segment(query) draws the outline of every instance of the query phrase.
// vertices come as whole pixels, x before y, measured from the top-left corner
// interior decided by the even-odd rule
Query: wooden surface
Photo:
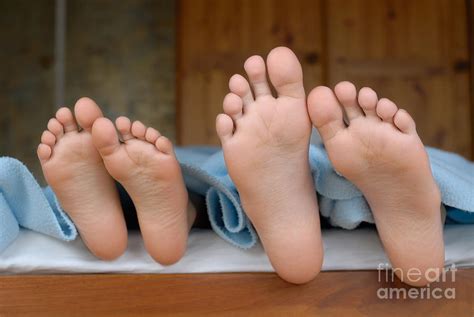
[[[205,0],[181,0],[179,7],[177,41],[178,39],[178,90],[179,124],[179,140],[182,145],[197,144],[219,144],[215,129],[215,117],[222,109],[222,100],[228,92],[228,79],[235,73],[244,73],[243,64],[246,58],[256,54],[266,56],[272,48],[283,45],[291,47],[299,57],[304,67],[307,86],[322,83],[321,61],[323,57],[321,49],[322,38],[320,0],[297,0],[289,1],[273,0],[257,1],[249,0],[227,1]]]
[[[471,70],[470,73],[470,89],[471,93],[470,97],[471,101],[471,133],[472,147],[471,153],[474,158],[474,0],[466,0],[467,5],[468,35],[469,41],[470,63]]]
[[[377,289],[391,287],[397,288],[406,287],[397,282],[389,284],[377,282],[378,276],[377,271],[347,272],[323,272],[311,283],[301,286],[287,284],[273,274],[256,273],[184,275],[132,275],[34,276],[8,276],[0,277],[0,316],[137,316],[182,315],[198,316],[203,315],[234,315],[249,316],[276,315],[311,316],[317,315],[334,316],[442,316],[470,317],[474,315],[474,270],[457,271],[455,283],[432,284],[431,288],[455,288],[456,299],[418,299],[382,300],[377,297]]]
[[[223,97],[228,92],[227,81],[234,72],[243,73],[243,64],[246,58],[254,54],[266,55],[271,48],[280,45],[286,45],[295,50],[303,65],[307,90],[321,84],[333,86],[340,80],[352,80],[360,88],[366,85],[374,87],[381,97],[391,98],[401,107],[406,109],[415,117],[420,135],[426,144],[459,153],[469,158],[474,159],[474,104],[470,102],[472,91],[469,87],[470,60],[469,51],[468,18],[467,3],[473,0],[345,0],[317,1],[307,0],[285,1],[272,0],[260,1],[237,0],[229,1],[195,0],[181,0],[178,13],[179,30],[178,35],[178,71],[179,141],[183,144],[219,144],[215,132],[215,117],[221,110]]]
[[[360,88],[364,86],[373,87],[381,97],[389,98],[413,115],[420,135],[425,144],[438,147],[472,158],[471,145],[474,140],[471,134],[471,110],[469,88],[469,61],[466,4],[466,0],[403,0],[391,1],[369,0],[332,0],[328,2],[327,46],[328,54],[328,85],[333,86],[341,80],[351,80]]]

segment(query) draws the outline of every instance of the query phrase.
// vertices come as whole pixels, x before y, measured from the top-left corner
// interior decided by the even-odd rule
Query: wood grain
[[[305,72],[305,80],[308,89],[313,85],[322,83],[321,18],[320,1],[308,0],[296,0],[292,1],[270,0],[259,1],[245,0],[224,1],[208,0],[181,0],[179,5],[178,28],[178,97],[180,143],[184,145],[195,144],[219,144],[215,130],[215,117],[222,109],[222,101],[228,90],[228,80],[235,73],[243,73],[243,64],[247,57],[257,54],[266,56],[271,49],[281,45],[290,46],[300,58]]]
[[[289,315],[308,316],[320,315],[333,316],[470,316],[474,314],[473,299],[474,270],[457,271],[456,281],[430,286],[444,289],[454,287],[456,291],[456,299],[411,299],[385,300],[377,298],[377,289],[386,287],[407,288],[399,283],[378,283],[377,271],[347,272],[323,272],[311,283],[301,286],[291,285],[282,281],[275,274],[255,273],[213,274],[128,275],[34,276],[8,276],[0,277],[0,316],[135,316],[180,315],[205,316],[214,315],[260,316],[268,315],[285,316]]]
[[[214,126],[215,115],[221,111],[222,100],[227,91],[227,80],[234,72],[243,73],[242,65],[246,58],[253,54],[265,55],[273,46],[286,45],[295,50],[303,63],[307,89],[320,84],[332,86],[342,80],[353,80],[359,87],[370,86],[376,89],[380,97],[392,98],[399,106],[408,110],[415,118],[422,140],[428,145],[459,153],[468,158],[474,158],[473,107],[470,101],[469,75],[470,69],[468,25],[465,0],[399,0],[358,0],[310,1],[301,0],[288,2],[275,0],[252,2],[244,0],[224,1],[200,0],[181,0],[178,21],[179,30],[178,43],[178,120],[179,141],[183,144],[218,144]]]
[[[419,133],[426,144],[459,153],[473,159],[471,127],[472,129],[469,84],[469,65],[466,11],[466,0],[398,0],[336,0],[327,2],[327,21],[328,79],[331,86],[342,80],[353,80],[359,87],[368,86],[375,88],[380,97],[388,97],[410,112],[416,120]]]
[[[468,37],[470,57],[470,93],[471,109],[470,107],[471,113],[471,142],[472,148],[471,152],[474,157],[474,0],[466,0],[467,8],[468,30]]]

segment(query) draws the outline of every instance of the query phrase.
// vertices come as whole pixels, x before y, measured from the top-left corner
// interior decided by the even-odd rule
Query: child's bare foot
[[[377,228],[393,267],[401,269],[394,272],[405,282],[414,285],[424,285],[437,276],[435,270],[440,270],[444,265],[444,249],[440,208],[440,193],[432,175],[427,154],[421,141],[417,134],[414,121],[406,111],[400,109],[390,100],[383,98],[378,100],[376,93],[370,88],[361,88],[358,97],[354,84],[347,82],[340,82],[335,88],[335,92],[326,87],[317,87],[309,95],[308,104],[311,120],[320,133],[331,161],[335,169],[353,183],[363,192],[373,212]],[[343,122],[343,108],[349,121],[348,127]],[[421,278],[415,274],[418,269],[422,274]]]
[[[109,260],[120,256],[124,251],[127,245],[127,232],[119,199],[114,180],[109,175],[99,154],[92,143],[91,129],[95,120],[103,116],[98,106],[91,100],[87,98],[81,98],[75,105],[75,119],[69,108],[62,108],[56,113],[56,117],[51,119],[48,124],[48,130],[44,131],[38,150],[38,156],[41,163],[45,178],[55,193],[63,209],[71,217],[78,229],[83,240],[88,247],[97,257]],[[83,130],[79,131],[75,120]]]
[[[317,275],[321,268],[323,251],[321,238],[318,207],[308,160],[308,153],[311,125],[307,112],[301,67],[295,55],[287,48],[280,47],[271,51],[267,59],[269,77],[278,94],[278,98],[273,97],[266,79],[265,61],[259,56],[253,56],[246,61],[244,66],[253,89],[253,95],[246,78],[235,74],[230,80],[229,85],[231,92],[225,97],[223,105],[225,114],[221,114],[217,117],[216,128],[221,141],[229,174],[236,185],[244,208],[256,229],[272,264],[279,275],[285,280],[295,283],[306,283]]]
[[[132,199],[136,208],[142,235],[147,249],[151,256],[158,262],[166,265],[176,263],[183,255],[186,248],[188,233],[195,216],[195,211],[188,204],[188,195],[184,183],[179,164],[176,160],[171,142],[154,129],[145,127],[140,121],[134,121],[133,126],[127,117],[119,117],[116,122],[116,126],[121,134],[123,143],[119,141],[115,127],[110,120],[103,118],[97,120],[94,124],[92,129],[93,141],[100,154],[109,173],[119,182],[123,185]]]

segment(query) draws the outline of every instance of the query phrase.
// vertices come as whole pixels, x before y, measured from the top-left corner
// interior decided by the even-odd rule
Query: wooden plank
[[[173,0],[126,0],[122,1],[104,0],[97,1],[89,0],[67,0],[66,91],[67,106],[72,106],[80,96],[90,96],[103,106],[107,115],[113,119],[121,115],[127,115],[136,120],[140,120],[156,128],[170,139],[175,140],[175,6]]]
[[[18,1],[0,1],[0,11],[2,15],[0,22],[0,37],[2,41],[2,47],[0,51],[0,112],[0,157],[5,155],[15,157],[23,161],[37,176],[41,175],[41,170],[36,155],[36,149],[39,143],[41,133],[44,129],[54,107],[53,102],[53,87],[54,77],[53,70],[54,58],[53,54],[54,28],[54,0],[48,0],[34,1],[20,0]]]
[[[440,288],[443,293],[449,288],[455,288],[455,299],[448,299],[444,297],[440,299],[411,299],[381,299],[376,295],[379,289],[388,287],[410,289],[399,282],[392,283],[378,282],[378,275],[377,271],[343,272],[323,272],[309,284],[297,286],[286,283],[273,274],[259,273],[207,274],[120,275],[10,276],[0,277],[0,316],[32,315],[37,316],[82,316],[87,315],[112,316],[201,315],[234,315],[241,316],[256,315],[285,316],[289,314],[300,316],[312,316],[316,315],[335,316],[449,316],[465,317],[474,315],[474,269],[456,272],[455,282],[433,283],[429,289]]]
[[[470,81],[471,113],[471,127],[472,153],[474,153],[474,0],[466,0],[467,7],[468,29],[468,35],[470,58],[470,64],[471,68],[470,75]]]
[[[266,55],[272,48],[282,45],[291,47],[301,59],[304,69],[307,88],[322,82],[321,52],[322,34],[321,30],[320,1],[306,0],[285,1],[275,0],[254,1],[250,0],[218,1],[214,0],[181,0],[179,6],[178,35],[178,72],[179,140],[181,144],[219,144],[215,131],[215,117],[221,111],[223,98],[228,91],[228,79],[235,73],[243,73],[243,64],[246,58],[255,54]]]
[[[417,123],[419,133],[426,144],[457,152],[467,157],[473,158],[471,130],[472,126],[469,99],[469,68],[468,45],[466,30],[466,8],[464,0],[397,0],[336,0],[327,2],[328,40],[328,78],[331,86],[342,80],[353,80],[359,87],[370,86],[376,89],[381,97],[388,97],[407,110],[413,115]]]

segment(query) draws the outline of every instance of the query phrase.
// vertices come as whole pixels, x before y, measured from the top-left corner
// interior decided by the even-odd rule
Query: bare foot
[[[320,229],[318,206],[308,160],[308,150],[311,131],[311,125],[307,111],[301,66],[293,52],[286,48],[280,47],[271,51],[267,59],[269,77],[278,94],[277,98],[273,97],[266,79],[265,61],[259,56],[253,56],[246,61],[244,66],[253,89],[253,95],[246,78],[235,74],[230,80],[229,85],[231,92],[225,97],[223,105],[225,114],[221,114],[217,117],[216,128],[221,141],[228,171],[239,192],[243,207],[256,229],[273,266],[278,274],[284,279],[293,283],[304,283],[313,279],[321,269],[323,252]]]
[[[93,145],[92,141],[91,130],[94,121],[103,116],[101,110],[91,99],[82,98],[75,104],[75,115],[77,122],[83,130],[79,131],[76,122],[69,108],[62,108],[56,113],[56,117],[51,119],[48,124],[48,130],[44,131],[38,150],[38,155],[46,180],[55,193],[62,207],[75,223],[84,242],[92,252],[101,259],[110,260],[120,256],[127,247],[127,231],[115,183],[106,170],[101,157]]]
[[[119,117],[116,122],[116,126],[122,136],[123,144],[119,140],[115,127],[110,120],[103,118],[96,120],[92,128],[93,141],[101,156],[109,173],[119,182],[123,185],[132,199],[136,208],[142,235],[147,249],[151,256],[158,262],[166,265],[175,263],[185,254],[188,232],[195,218],[195,211],[188,204],[188,196],[179,164],[176,159],[171,142],[154,129],[145,127],[140,121],[134,121],[133,126],[127,117]]]
[[[400,109],[390,100],[383,98],[378,100],[376,93],[370,88],[361,88],[358,97],[355,86],[348,82],[340,82],[333,91],[326,87],[316,87],[308,97],[309,114],[314,125],[319,131],[331,161],[335,169],[358,187],[366,198],[373,212],[377,228],[383,244],[397,275],[406,283],[419,286],[429,283],[428,279],[437,277],[436,271],[444,267],[444,248],[440,207],[440,193],[432,175],[427,154],[416,130],[414,121],[406,111]],[[343,108],[347,115],[349,123],[347,127],[343,120]],[[421,277],[416,275],[408,276],[417,270],[421,272]]]

